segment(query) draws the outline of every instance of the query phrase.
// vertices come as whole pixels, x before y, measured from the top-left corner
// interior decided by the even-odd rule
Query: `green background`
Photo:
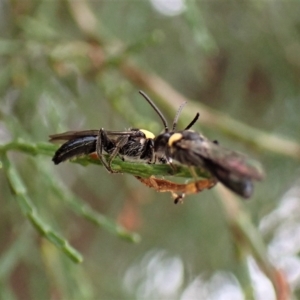
[[[299,140],[300,12],[300,3],[296,1],[220,1],[185,1],[181,12],[176,10],[175,0],[171,7],[172,11],[161,12],[162,2],[146,1],[23,0],[19,1],[3,1],[0,5],[0,160],[3,165],[0,173],[0,299],[245,299],[276,299],[274,290],[288,291],[283,282],[287,281],[295,298],[300,294],[299,242],[300,208],[299,169],[300,147]],[[141,89],[148,93],[171,121],[182,100],[188,100],[178,127],[183,128],[199,110],[201,118],[193,128],[228,148],[245,153],[261,162],[267,175],[265,180],[256,184],[254,196],[246,202],[220,187],[186,198],[183,205],[174,205],[169,194],[158,193],[142,185],[130,174],[110,174],[101,166],[90,164],[83,166],[69,162],[56,166],[50,161],[56,147],[47,143],[48,135],[69,130],[99,129],[122,130],[132,127],[148,129],[158,135],[163,129],[159,119],[137,92]],[[137,243],[128,242],[128,238],[137,241],[136,235],[132,236],[122,228],[140,234],[141,240]],[[81,260],[79,251],[84,259],[80,265],[73,261]],[[279,269],[284,280],[278,282]]]

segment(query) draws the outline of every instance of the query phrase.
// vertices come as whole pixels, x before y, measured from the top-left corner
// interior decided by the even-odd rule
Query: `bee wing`
[[[68,131],[63,133],[57,134],[49,135],[49,141],[52,142],[71,140],[79,138],[82,138],[90,136],[92,137],[100,135],[99,134],[99,130],[84,130],[82,131]],[[107,131],[105,130],[106,135],[114,137],[117,136],[121,136],[135,133],[135,131]]]
[[[264,178],[264,174],[263,170],[261,166],[257,161],[253,160],[242,154],[228,149],[201,136],[201,139],[191,140],[185,140],[182,142],[186,142],[186,148],[193,152],[194,155],[199,156],[204,159],[211,161],[215,165],[217,165],[230,172],[239,175],[246,177],[251,178],[258,180],[262,180]]]
[[[90,136],[98,136],[99,130],[85,130],[83,131],[68,131],[63,133],[50,135],[49,138],[50,138],[49,141],[52,142],[68,140],[73,140],[73,139],[85,137]]]

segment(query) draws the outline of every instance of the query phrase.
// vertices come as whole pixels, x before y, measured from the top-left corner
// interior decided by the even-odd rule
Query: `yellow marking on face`
[[[168,145],[170,147],[172,147],[173,143],[179,141],[181,138],[182,140],[182,134],[180,133],[175,133],[169,138]]]
[[[154,139],[155,137],[155,135],[151,132],[143,129],[139,130],[146,135],[144,136],[148,139]]]

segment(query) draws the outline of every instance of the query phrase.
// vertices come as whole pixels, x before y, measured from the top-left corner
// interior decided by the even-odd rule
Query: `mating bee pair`
[[[107,170],[112,173],[116,172],[111,167],[112,160],[117,156],[126,161],[153,163],[178,163],[190,167],[191,173],[195,178],[194,182],[186,184],[179,184],[163,179],[159,179],[152,176],[149,178],[135,177],[146,185],[155,189],[161,192],[171,192],[174,198],[175,204],[187,194],[193,194],[214,186],[218,180],[219,181],[236,193],[245,198],[250,197],[253,191],[253,185],[252,180],[261,180],[264,176],[261,167],[255,162],[251,160],[242,154],[232,151],[221,146],[215,141],[211,141],[199,133],[189,130],[199,118],[199,112],[184,130],[180,131],[176,131],[176,125],[184,104],[180,106],[174,119],[171,132],[165,118],[161,112],[146,94],[141,91],[139,92],[151,106],[159,116],[164,126],[164,132],[155,137],[154,134],[146,130],[133,128],[126,131],[107,131],[103,129],[98,130],[76,131],[71,131],[50,136],[50,141],[67,140],[56,152],[52,160],[57,164],[71,158],[96,152],[99,159]],[[197,180],[194,168],[201,168],[210,172],[213,177],[209,179]],[[108,154],[108,160],[105,159],[103,153]]]

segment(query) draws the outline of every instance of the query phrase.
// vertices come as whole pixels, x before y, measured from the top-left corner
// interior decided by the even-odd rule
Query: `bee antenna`
[[[178,110],[177,111],[176,115],[173,122],[172,130],[175,130],[177,125],[178,120],[182,110],[186,104],[188,102],[183,102],[180,106]]]
[[[199,118],[200,114],[198,113],[197,113],[193,120],[191,122],[184,130],[187,130],[191,128]]]
[[[162,121],[165,128],[165,132],[168,132],[169,131],[166,119],[165,118],[162,113],[149,97],[142,91],[140,90],[139,92],[151,106],[159,116]]]

